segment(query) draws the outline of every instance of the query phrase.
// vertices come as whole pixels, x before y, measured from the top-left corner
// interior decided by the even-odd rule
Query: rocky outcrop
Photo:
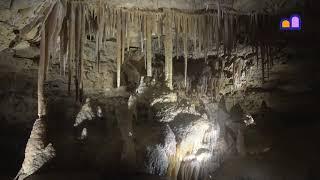
[[[139,103],[148,104],[150,109],[145,109],[145,111],[151,111],[151,115],[144,117],[147,119],[137,119],[135,123],[135,136],[137,149],[138,159],[143,162],[144,166],[139,168],[143,172],[160,175],[167,175],[179,179],[195,177],[202,179],[209,176],[209,173],[214,171],[220,164],[227,154],[237,151],[237,139],[243,134],[239,134],[240,129],[232,129],[233,132],[223,131],[225,134],[220,131],[221,128],[225,129],[226,125],[235,124],[227,117],[219,116],[219,105],[205,98],[201,100],[182,99],[172,92],[159,89],[155,86],[147,86],[145,92],[150,91],[153,93],[140,94],[140,100],[143,96],[143,101],[136,100],[139,107]],[[236,138],[227,138],[234,135],[226,135],[230,133],[236,134]],[[152,131],[139,132],[143,129],[150,129],[151,127]],[[144,113],[137,110],[138,118],[140,113]]]
[[[144,164],[144,171],[150,174],[154,174],[163,176],[167,174],[168,168],[170,164],[170,161],[175,154],[176,152],[176,144],[177,146],[175,135],[171,129],[169,125],[166,125],[162,127],[159,138],[159,142],[155,144],[148,145],[144,148],[146,149]]]
[[[128,107],[128,96],[118,97],[114,96],[110,97],[103,95],[93,95],[80,107],[69,107],[72,99],[64,99],[62,104],[69,106],[48,114],[51,118],[55,113],[56,122],[48,129],[59,128],[59,133],[54,133],[49,136],[54,140],[56,151],[55,164],[60,167],[71,168],[80,168],[84,162],[103,171],[107,166],[121,169],[141,172],[156,175],[167,175],[177,179],[195,177],[202,179],[209,176],[220,164],[227,155],[238,151],[236,146],[239,136],[237,128],[223,130],[234,124],[227,113],[222,114],[220,106],[209,98],[194,99],[179,96],[175,93],[164,88],[157,84],[148,83],[148,79],[142,79],[134,100],[135,106]],[[59,101],[50,99],[49,107],[56,105]],[[136,111],[136,120],[131,119],[130,111]],[[33,164],[28,169],[38,169],[38,166]],[[66,110],[69,114],[60,114]],[[138,108],[144,104],[144,109]],[[47,152],[42,149],[38,152]]]
[[[42,119],[37,119],[34,124],[31,134],[26,146],[25,153],[25,158],[21,168],[17,175],[15,179],[18,180],[23,180],[37,171],[49,161],[53,159],[55,156],[55,150],[52,144],[50,143],[45,145],[43,139],[47,139],[47,132],[43,130],[46,129],[46,125],[44,120]]]

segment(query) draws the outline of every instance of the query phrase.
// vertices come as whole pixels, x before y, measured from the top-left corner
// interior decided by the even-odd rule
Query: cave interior
[[[319,115],[320,63],[318,54],[320,37],[319,12],[320,2],[314,0],[120,0],[0,0],[0,145],[2,160],[0,164],[0,179],[31,180],[83,180],[121,179],[158,180],[166,179],[175,180],[313,180],[320,179],[319,171],[320,149],[319,139],[320,125]]]

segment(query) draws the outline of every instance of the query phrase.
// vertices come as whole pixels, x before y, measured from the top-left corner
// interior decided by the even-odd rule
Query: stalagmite
[[[165,38],[164,42],[165,46],[165,80],[167,84],[167,88],[168,87],[171,89],[173,89],[172,82],[172,77],[173,73],[172,68],[172,54],[173,50],[172,35],[172,13],[171,11],[166,9],[165,12],[165,25],[164,23],[165,29]]]
[[[147,16],[146,17],[146,22],[147,20],[146,25],[147,23],[146,28],[147,29],[146,32],[147,40],[146,45],[147,61],[147,76],[152,77],[152,30],[151,21],[152,23],[151,16],[149,15]]]

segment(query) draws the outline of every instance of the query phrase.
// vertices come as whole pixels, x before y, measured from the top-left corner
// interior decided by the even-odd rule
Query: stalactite
[[[131,19],[130,13],[126,12],[126,16],[125,14],[126,18],[126,23],[125,27],[126,31],[125,31],[126,33],[125,38],[126,40],[127,50],[129,53],[130,47],[130,43],[129,32],[128,28],[129,30],[130,21],[131,23],[130,17]]]
[[[210,37],[209,33],[210,31],[210,25],[208,28],[207,24],[209,23],[208,16],[205,16],[205,19],[202,21],[204,21],[203,26],[204,31],[203,38],[204,36],[203,41],[203,47],[204,51],[205,63],[207,63],[208,51],[208,45]]]
[[[106,43],[105,43],[108,36],[108,20],[109,22],[108,11],[109,11],[106,5],[103,5],[104,12],[103,15],[102,19],[103,18],[104,20],[103,27],[103,31],[102,46],[104,50],[106,47]]]
[[[216,43],[216,33],[217,21],[216,16],[213,16],[212,19],[212,33],[211,31],[212,36],[211,40],[213,48],[214,47],[216,47],[214,45],[218,46],[214,43]]]
[[[82,7],[81,20],[81,32],[80,51],[80,75],[79,79],[80,87],[80,100],[82,103],[83,97],[83,93],[84,89],[83,84],[83,75],[84,61],[83,56],[84,58],[84,47],[86,43],[86,31],[85,16],[85,12],[84,7]]]
[[[84,15],[83,9],[83,5],[79,3],[79,4],[76,5],[75,18],[75,24],[77,28],[75,28],[75,57],[74,61],[75,67],[75,75],[76,101],[79,101],[79,103],[82,99],[82,90],[83,92],[82,85],[82,75],[83,61],[82,57],[83,57],[82,53],[83,49],[83,37],[85,33],[83,32],[85,28],[84,25],[83,19]],[[101,32],[100,30],[100,38],[102,37]]]
[[[178,36],[179,36],[178,32],[179,34],[178,30],[179,22],[178,17],[176,14],[173,19],[174,19],[174,23],[175,37],[174,36],[175,46],[174,44],[175,48],[175,54],[177,60],[178,58]]]
[[[71,68],[72,70],[71,63],[71,51],[72,51],[70,39],[71,35],[70,37],[71,33],[71,22],[69,19],[68,24],[68,32],[69,36],[68,40],[69,38],[68,49],[67,58],[68,74],[68,95],[71,95],[71,79],[72,73]]]
[[[147,76],[152,77],[152,28],[151,23],[152,25],[151,15],[147,15],[146,18],[146,32],[147,40],[146,45],[147,61]]]
[[[217,56],[219,56],[220,44],[220,38],[221,40],[220,36],[221,38],[220,33],[221,32],[220,28],[221,24],[220,26],[220,22],[219,18],[220,20],[219,13],[216,20],[217,24],[217,26],[215,28],[215,32],[216,46]]]
[[[187,21],[187,28],[186,30],[189,38],[190,34],[191,36],[192,28],[191,29],[192,24],[191,15],[186,15]]]
[[[156,28],[157,26],[156,30],[157,38],[159,53],[161,49],[161,27],[160,29],[161,25],[161,23],[160,22],[161,20],[158,14],[156,17],[157,18],[156,21]]]
[[[115,33],[116,23],[117,23],[116,18],[117,17],[116,14],[116,10],[114,9],[112,9],[110,13],[110,17],[111,15],[110,20],[111,20],[110,25],[111,23],[111,29],[110,27],[111,31],[111,34],[114,38]]]
[[[195,52],[201,53],[200,52],[200,47],[199,49],[200,45],[200,41],[201,41],[199,37],[200,37],[200,31],[199,33],[200,29],[199,31],[200,27],[200,24],[198,15],[196,15],[195,18],[195,24],[196,22],[195,28],[196,26],[195,31],[195,35],[196,43]]]
[[[106,37],[110,37],[111,35],[111,16],[110,12],[111,14],[111,10],[107,5],[106,7],[106,18],[105,23],[106,33]]]
[[[266,55],[267,61],[266,59],[267,69],[267,77],[269,80],[270,74],[270,62],[269,49],[269,45],[266,45]]]
[[[60,75],[64,74],[62,75],[64,76],[65,74],[66,57],[67,51],[68,37],[67,26],[67,22],[66,18],[63,22],[62,29],[60,33]]]
[[[100,71],[100,51],[102,39],[102,32],[104,25],[104,18],[102,18],[104,14],[104,8],[100,7],[102,6],[101,0],[100,0],[96,2],[97,14],[97,24],[96,39],[95,37],[96,42],[96,46],[95,48],[96,52],[95,57],[96,55],[97,67],[99,73]]]
[[[229,15],[224,15],[224,36],[223,34],[224,38],[224,54],[229,54],[229,50],[230,36],[229,37],[230,33],[229,19]]]
[[[237,50],[238,53],[238,44],[239,40],[237,39],[239,35],[240,37],[241,31],[241,27],[242,25],[240,19],[241,21],[241,16],[237,16],[239,17],[236,17],[236,26],[235,24],[236,30],[234,31],[236,31],[235,35],[236,37],[235,42],[236,40],[235,45],[235,47]],[[247,44],[246,39],[244,40],[244,44]],[[246,23],[245,26],[247,25]],[[247,30],[246,32],[248,32]]]
[[[271,45],[268,46],[268,51],[270,63],[270,67],[272,68],[273,67],[273,63],[272,50]]]
[[[51,13],[53,13],[48,17],[47,21],[51,23],[48,25],[50,29],[48,36],[50,36],[47,38],[57,40],[60,34],[63,22],[63,20],[65,16],[65,9],[61,7],[62,8],[54,8]],[[57,42],[58,41],[50,41],[49,44],[50,50],[51,48],[54,52],[56,50]],[[56,58],[56,54],[55,52],[49,54],[49,57],[52,56],[52,60]],[[49,60],[50,58],[48,58],[48,62]],[[47,70],[48,72],[48,67]],[[58,6],[57,4],[56,6]]]
[[[58,36],[61,35],[61,30],[64,23],[64,19],[66,15],[66,10],[63,3],[64,2],[58,2],[56,3],[49,8],[48,14],[43,21],[48,22],[48,31],[47,36],[48,34],[48,39],[50,40],[48,45],[50,48],[48,49],[55,51],[56,49]],[[48,59],[47,57],[45,62],[46,72],[50,71],[49,70],[49,63],[50,57],[51,55],[53,59],[54,58],[56,57],[56,52],[49,52]],[[48,73],[45,73],[44,79],[46,79],[46,74]]]
[[[144,55],[145,69],[147,69],[147,57],[146,42],[147,26],[147,17],[144,13],[142,16],[143,16],[143,36],[142,34],[143,40],[142,38],[143,42],[144,50]]]
[[[172,41],[172,13],[171,11],[166,9],[165,12],[166,15],[165,20],[165,25],[164,23],[165,29],[165,38],[164,42],[165,46],[165,78],[167,85],[170,89],[173,89],[172,82],[172,54],[173,50]]]
[[[262,83],[266,82],[265,81],[265,53],[264,46],[262,43],[260,47],[261,51],[261,64],[262,78]]]
[[[75,24],[76,20],[75,13],[75,4],[73,3],[71,3],[70,16],[70,20],[69,39],[70,37],[69,49],[70,55],[69,53],[68,72],[68,89],[69,95],[71,92],[71,78],[73,73],[72,72],[73,67],[72,62],[75,62],[75,28],[76,28]]]
[[[229,33],[229,38],[228,47],[229,51],[229,55],[230,57],[234,46],[234,43],[235,39],[234,41],[235,36],[234,29],[234,21],[233,17],[234,19],[233,15],[230,14],[229,17],[229,24],[230,28]]]
[[[193,43],[193,48],[194,54],[196,52],[197,42],[196,26],[196,20],[195,16],[192,16],[192,23],[191,21],[192,25],[192,29]]]
[[[186,91],[188,91],[187,86],[187,77],[188,61],[188,45],[187,40],[188,42],[187,26],[187,19],[185,18],[183,18],[183,31],[184,35],[183,40],[184,56],[184,85],[186,89]]]
[[[235,67],[235,62],[236,64],[235,60],[232,65],[232,72],[233,86],[234,90],[236,87],[235,88],[236,85],[236,72],[237,74]]]
[[[122,29],[121,14],[119,13],[117,13],[117,88],[119,88],[121,84],[120,85],[121,81],[120,83],[121,70],[122,50],[121,51],[122,44],[121,46],[122,38],[121,40],[122,32],[121,27]]]
[[[203,19],[203,15],[199,15],[197,19],[199,20],[197,21],[198,23],[197,35],[199,40],[198,52],[200,55],[202,48],[203,42],[204,32],[203,23],[204,25],[203,21],[204,17]]]
[[[87,11],[90,13],[86,14],[86,21],[88,25],[88,30],[89,38],[90,38],[92,30],[91,25],[91,11],[89,10]]]
[[[259,67],[259,45],[257,41],[255,44],[255,49],[256,51],[255,52],[256,56],[257,68]]]
[[[79,4],[75,4],[75,37],[74,41],[75,47],[74,67],[75,67],[75,95],[76,101],[78,101],[79,95],[79,62],[80,60],[79,53],[80,55],[79,51],[80,39],[79,37],[80,33],[80,29],[81,25],[79,23],[79,13],[80,9],[79,8]]]
[[[46,28],[45,26],[42,31],[41,37],[40,48],[40,57],[38,73],[38,115],[40,119],[46,115],[45,101],[44,94],[44,85],[46,70],[47,69],[46,64],[47,59],[49,58],[48,41],[49,40],[48,35]]]
[[[138,24],[140,27],[140,34],[141,48],[141,52],[144,53],[144,33],[143,32],[144,28],[144,24],[142,20],[142,16],[138,13],[137,17],[138,15]]]
[[[217,6],[218,8],[217,12],[218,16],[217,14],[218,23],[218,27],[220,28],[221,20],[220,21],[221,17],[221,4],[220,6],[221,2],[220,1],[222,0],[218,0],[217,2]]]
[[[125,35],[126,31],[125,33],[126,25],[126,18],[125,13],[121,10],[120,9],[121,17],[121,22],[122,20],[121,25],[122,23],[121,30],[121,62],[123,65],[125,58],[125,41],[126,43]]]

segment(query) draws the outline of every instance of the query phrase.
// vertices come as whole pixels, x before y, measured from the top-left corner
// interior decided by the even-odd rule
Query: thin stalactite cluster
[[[104,2],[98,0],[94,3],[90,3],[83,1],[65,1],[61,0],[56,2],[63,4],[63,12],[56,25],[60,31],[53,35],[60,37],[60,65],[62,74],[68,76],[68,92],[70,93],[72,84],[75,84],[76,99],[80,100],[83,93],[83,49],[87,36],[94,37],[96,44],[95,50],[96,70],[100,73],[100,53],[106,46],[106,41],[111,37],[115,37],[117,41],[117,87],[121,87],[121,67],[125,60],[125,52],[130,50],[130,43],[129,31],[136,30],[140,37],[140,49],[145,58],[145,65],[147,76],[152,76],[152,63],[154,48],[151,43],[155,41],[159,49],[164,49],[165,61],[165,69],[163,70],[168,87],[172,89],[172,57],[183,54],[185,61],[185,87],[187,84],[187,71],[188,57],[194,54],[203,52],[204,58],[207,63],[208,53],[214,51],[219,55],[220,49],[223,46],[223,54],[228,55],[235,51],[238,41],[238,37],[240,33],[245,34],[247,42],[252,46],[257,55],[257,59],[263,60],[262,71],[271,67],[270,59],[270,43],[258,37],[265,35],[260,33],[268,26],[263,25],[271,18],[267,15],[249,14],[240,14],[222,7],[218,1],[217,10],[207,10],[185,11],[174,9],[144,10],[137,9],[117,8],[111,7]],[[52,24],[51,20],[47,19],[45,24]],[[242,27],[246,27],[244,31]]]

